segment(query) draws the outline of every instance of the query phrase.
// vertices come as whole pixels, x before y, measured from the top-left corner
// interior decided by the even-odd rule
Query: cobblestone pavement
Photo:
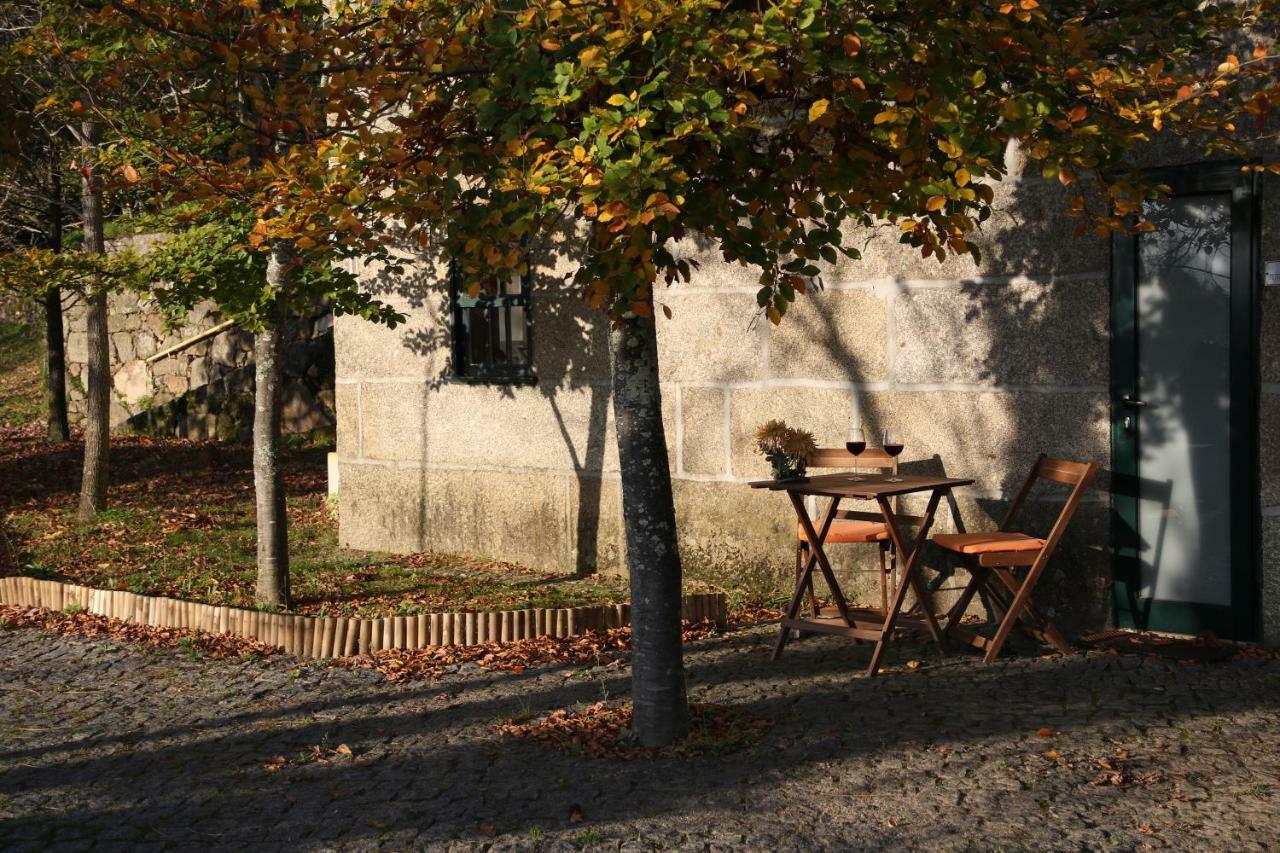
[[[561,667],[515,673],[458,672],[436,682],[392,686],[375,672],[338,669],[286,659],[249,663],[194,660],[183,654],[18,630],[0,631],[0,849],[368,849],[377,848],[710,849],[1268,849],[1280,846],[1280,662],[1252,659],[1201,667],[1098,655],[1012,659],[990,667],[958,654],[944,662],[922,657],[920,669],[896,668],[871,681],[858,674],[870,650],[816,637],[792,644],[779,664],[767,658],[772,629],[760,627],[692,645],[686,654],[693,698],[743,707],[777,722],[756,746],[732,755],[618,763],[582,758],[498,738],[491,725],[504,718],[625,693],[627,669],[569,674]],[[313,746],[334,750],[330,763],[293,764]],[[279,754],[291,762],[273,773],[263,767]]]

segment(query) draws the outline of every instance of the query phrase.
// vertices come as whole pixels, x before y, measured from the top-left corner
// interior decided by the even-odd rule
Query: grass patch
[[[253,607],[256,541],[250,450],[240,445],[139,436],[113,438],[110,508],[89,524],[74,521],[74,503],[78,486],[80,447],[53,447],[13,429],[0,437],[0,475],[14,487],[6,522],[20,573],[97,587],[243,607]],[[582,577],[464,555],[423,553],[406,556],[347,551],[338,546],[336,521],[326,498],[326,447],[292,441],[284,456],[288,506],[294,612],[316,615],[372,616],[469,609],[486,610],[574,606],[628,600],[627,579],[615,575]],[[709,586],[691,581],[690,591],[706,591]]]
[[[0,428],[24,426],[40,418],[43,412],[43,372],[44,352],[43,333],[35,328],[15,323],[0,323]]]

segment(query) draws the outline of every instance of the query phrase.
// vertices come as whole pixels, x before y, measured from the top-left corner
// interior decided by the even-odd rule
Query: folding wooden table
[[[752,488],[787,492],[800,523],[811,545],[807,562],[798,578],[795,591],[780,626],[780,635],[772,658],[778,659],[793,630],[840,635],[876,643],[867,672],[870,677],[878,672],[885,647],[896,631],[927,630],[941,653],[945,653],[945,640],[931,609],[917,562],[940,502],[954,487],[970,485],[974,480],[924,476],[902,475],[893,483],[887,475],[874,475],[833,474],[802,478],[750,482]],[[880,516],[864,513],[842,515],[882,519],[902,562],[900,580],[887,609],[849,607],[832,570],[823,546],[842,500],[875,500]],[[912,547],[908,550],[890,501],[897,496],[926,492],[931,494]],[[811,587],[814,568],[820,571],[830,590],[834,606],[821,609],[809,618],[799,618],[805,590]],[[818,529],[805,508],[805,496],[825,497],[831,499]],[[902,613],[908,587],[920,603],[919,613]]]

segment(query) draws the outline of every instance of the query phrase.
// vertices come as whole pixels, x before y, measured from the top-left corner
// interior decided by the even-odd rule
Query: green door
[[[1214,164],[1159,172],[1156,178],[1173,189],[1172,197],[1147,209],[1157,229],[1134,237],[1118,236],[1112,246],[1112,385],[1114,602],[1120,626],[1193,634],[1206,630],[1230,638],[1255,639],[1258,624],[1259,500],[1257,465],[1257,338],[1258,264],[1256,254],[1257,197],[1254,178],[1235,165]]]

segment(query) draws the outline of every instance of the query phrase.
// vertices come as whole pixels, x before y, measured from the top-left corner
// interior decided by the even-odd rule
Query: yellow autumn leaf
[[[623,106],[628,103],[628,99],[624,95],[617,93],[608,98],[606,102],[609,105],[617,107]]]
[[[938,211],[945,207],[946,203],[946,199],[944,196],[936,195],[930,197],[926,203],[926,209],[931,212]]]
[[[964,187],[970,182],[970,174],[966,169],[962,168],[956,171],[954,177],[957,186]]]
[[[897,111],[893,110],[886,110],[877,114],[874,119],[874,124],[878,125],[881,124],[896,121],[898,117]]]
[[[830,105],[828,99],[819,99],[810,106],[808,113],[808,121],[814,122],[820,119],[827,111]]]

